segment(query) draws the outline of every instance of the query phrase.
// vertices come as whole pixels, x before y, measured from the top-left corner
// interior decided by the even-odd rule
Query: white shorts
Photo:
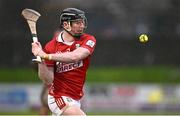
[[[61,115],[64,110],[68,107],[71,106],[75,106],[73,105],[80,107],[81,107],[80,101],[78,99],[78,101],[71,98],[70,97],[62,96],[58,98],[55,98],[55,97],[48,94],[48,104],[49,108],[51,111],[53,115]]]

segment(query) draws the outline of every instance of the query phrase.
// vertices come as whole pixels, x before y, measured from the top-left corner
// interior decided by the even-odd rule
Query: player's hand
[[[38,42],[33,42],[32,45],[32,52],[35,56],[39,56],[42,57],[46,54],[42,49],[42,47],[40,43]]]

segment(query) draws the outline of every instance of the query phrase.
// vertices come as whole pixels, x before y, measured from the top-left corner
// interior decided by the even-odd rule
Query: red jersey
[[[64,96],[68,96],[76,100],[78,100],[84,95],[83,90],[83,86],[85,82],[86,74],[90,62],[90,58],[94,50],[96,43],[96,39],[92,36],[87,34],[83,34],[79,39],[75,39],[75,41],[71,43],[69,43],[63,42],[63,39],[61,37],[61,33],[57,35],[51,40],[51,41],[46,44],[44,51],[49,54],[54,53],[58,53],[69,52],[74,50],[79,47],[82,47],[87,49],[90,51],[90,55],[84,59],[77,62],[71,63],[66,63],[51,61],[47,60],[45,61],[47,65],[47,66],[54,67],[54,80],[52,86],[50,87],[49,94],[50,94],[55,97]]]

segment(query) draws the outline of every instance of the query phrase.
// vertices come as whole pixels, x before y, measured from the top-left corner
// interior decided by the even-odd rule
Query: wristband
[[[43,56],[43,59],[45,59],[49,60],[49,54],[47,54]]]
[[[50,53],[48,56],[49,61],[50,60],[52,60],[52,55]]]
[[[47,54],[42,58],[44,59],[51,60],[52,59],[52,55],[51,54]]]

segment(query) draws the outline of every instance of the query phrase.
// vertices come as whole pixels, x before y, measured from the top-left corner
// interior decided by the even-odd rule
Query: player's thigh
[[[62,115],[81,115],[85,116],[86,114],[79,108],[81,107],[78,107],[74,105],[75,106],[70,106],[65,109],[62,113]]]

